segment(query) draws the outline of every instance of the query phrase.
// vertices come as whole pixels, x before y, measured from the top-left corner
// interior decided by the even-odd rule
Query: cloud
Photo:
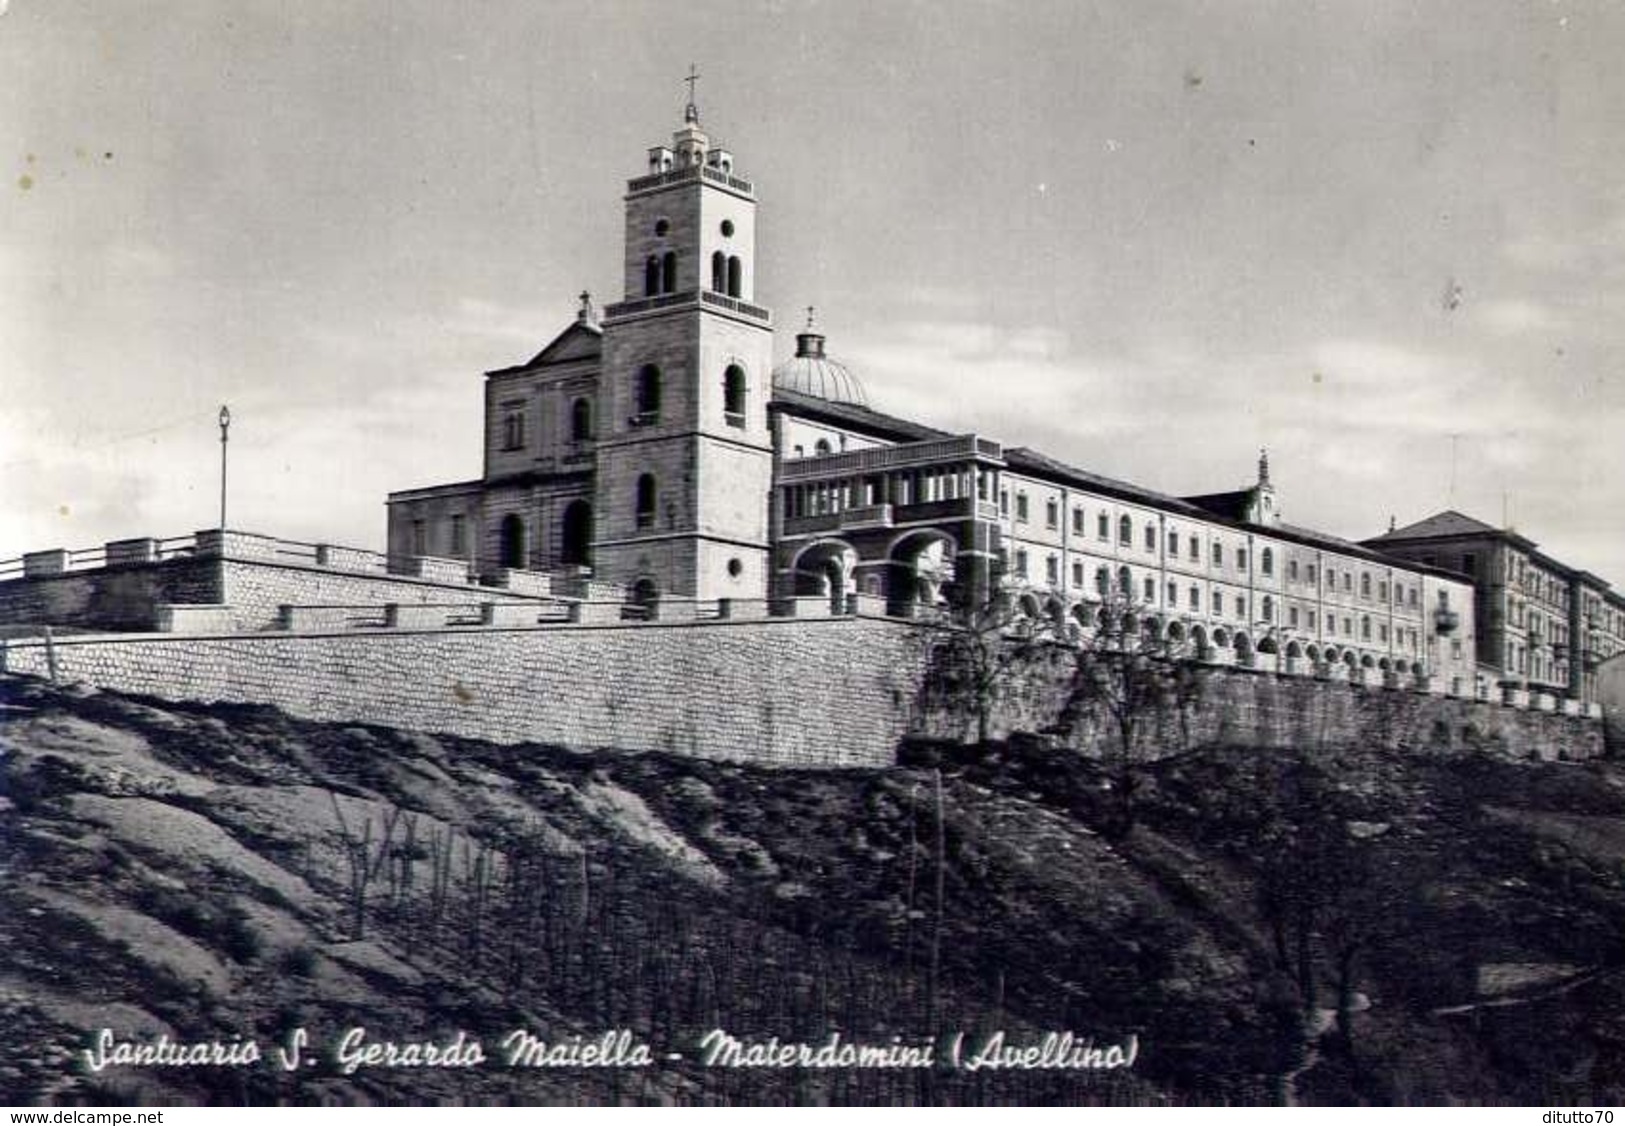
[[[1529,299],[1507,299],[1488,302],[1476,309],[1476,320],[1498,336],[1514,336],[1537,332],[1555,332],[1570,328],[1570,320],[1546,304]]]

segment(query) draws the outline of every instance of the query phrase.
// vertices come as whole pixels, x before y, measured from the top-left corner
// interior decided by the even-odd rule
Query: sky
[[[220,404],[231,406],[229,525],[295,539],[381,548],[388,491],[479,476],[483,372],[525,360],[570,322],[583,288],[601,304],[620,298],[622,192],[679,123],[692,62],[704,126],[757,185],[757,300],[775,309],[782,359],[808,305],[877,408],[957,432],[974,431],[1175,495],[1248,485],[1264,446],[1286,520],[1358,539],[1450,507],[1518,530],[1558,558],[1625,586],[1625,166],[1625,7],[1614,3],[1116,0],[654,2],[161,0],[0,0],[0,115],[10,147],[0,193],[0,557],[137,535],[180,535],[218,523]]]

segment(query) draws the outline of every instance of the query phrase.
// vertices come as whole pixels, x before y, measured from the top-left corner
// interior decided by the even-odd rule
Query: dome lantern
[[[796,354],[773,371],[774,390],[784,390],[832,402],[868,406],[866,392],[856,376],[843,364],[827,355],[825,349],[825,336],[815,330],[814,310],[809,305],[807,325],[796,337]]]

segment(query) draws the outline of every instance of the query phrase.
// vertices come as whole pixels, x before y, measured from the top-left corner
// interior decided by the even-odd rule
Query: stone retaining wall
[[[304,718],[380,724],[508,742],[532,741],[633,750],[656,750],[785,766],[888,766],[904,729],[913,686],[906,626],[877,619],[847,618],[810,623],[790,620],[497,629],[352,631],[341,634],[257,635],[205,638],[160,635],[57,638],[8,643],[4,651],[6,671],[47,675],[52,656],[60,679],[178,700],[271,704]]]
[[[505,743],[532,742],[678,753],[796,767],[884,766],[904,734],[957,738],[974,729],[974,720],[924,689],[927,662],[919,628],[895,620],[863,616],[768,618],[727,617],[708,621],[586,622],[523,627],[422,628],[416,621],[443,621],[446,610],[396,606],[393,628],[358,628],[353,607],[301,608],[306,615],[330,609],[333,621],[304,620],[301,626],[330,632],[189,637],[163,634],[78,636],[5,642],[0,670],[66,679],[176,700],[269,704],[306,718],[447,732]],[[1603,752],[1602,724],[1589,720],[1417,692],[1218,668],[1193,668],[1188,691],[1139,717],[1138,731],[1147,755],[1213,742],[1314,748],[1353,741],[1418,753],[1451,754],[1480,751],[1516,758],[1581,760]],[[1069,660],[1059,654],[1001,685],[992,718],[993,736],[1040,732],[1061,751],[1102,753],[1116,736],[1109,716],[1098,707],[1074,709],[1065,725]],[[493,623],[500,604],[486,603]]]

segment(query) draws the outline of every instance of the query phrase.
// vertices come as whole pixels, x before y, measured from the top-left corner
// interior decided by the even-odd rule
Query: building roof
[[[1479,520],[1454,510],[1446,510],[1404,527],[1395,529],[1364,542],[1371,543],[1383,542],[1394,543],[1410,540],[1460,537],[1501,536],[1503,531]]]
[[[1220,493],[1185,496],[1183,500],[1207,512],[1233,520],[1244,520],[1253,503],[1255,487],[1249,487],[1244,489]]]
[[[1542,563],[1567,572],[1568,566],[1539,552],[1536,543],[1509,529],[1498,528],[1455,510],[1445,510],[1417,522],[1362,541],[1367,545],[1379,550],[1424,543],[1492,539],[1503,541],[1537,556]]]
[[[1103,494],[1193,516],[1207,515],[1181,499],[1074,467],[1027,447],[1011,447],[1004,450],[1005,461],[1010,468],[1061,483],[1084,488]]]
[[[875,437],[898,441],[920,441],[953,437],[950,433],[877,411],[865,405],[821,398],[796,389],[775,386],[769,409],[851,428]]]
[[[1462,581],[1462,576],[1444,569],[1388,556],[1372,548],[1325,533],[1288,524],[1260,525],[1200,506],[1195,501],[1209,498],[1180,498],[1084,470],[1027,447],[1004,447],[1003,456],[1008,468],[1024,474],[1192,518],[1201,519],[1387,566],[1401,564],[1407,569]],[[954,436],[948,432],[851,404],[835,403],[791,391],[776,390],[772,407],[794,415],[847,426],[872,436],[898,441],[926,441]],[[1233,495],[1249,496],[1251,488]],[[1220,498],[1232,494],[1212,494]]]

